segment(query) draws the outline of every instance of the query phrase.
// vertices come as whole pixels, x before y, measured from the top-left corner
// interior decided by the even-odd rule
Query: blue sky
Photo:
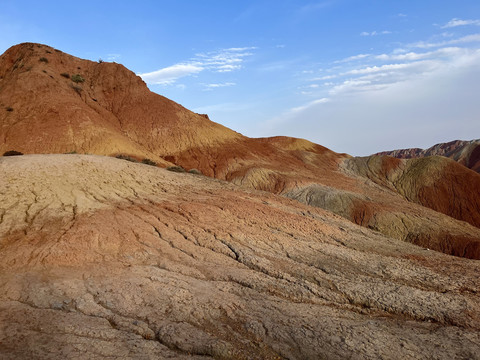
[[[379,151],[407,147],[426,147],[449,140],[480,138],[480,0],[338,0],[302,1],[284,0],[230,1],[226,0],[128,1],[20,1],[0,0],[0,53],[20,42],[40,42],[82,58],[119,62],[140,75],[151,89],[199,113],[208,113],[213,120],[251,137],[283,135],[305,138],[337,151],[358,155],[367,155]]]

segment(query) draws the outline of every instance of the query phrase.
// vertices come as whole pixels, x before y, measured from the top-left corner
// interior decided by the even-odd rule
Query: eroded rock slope
[[[22,157],[0,158],[0,205],[0,355],[1,359],[115,358],[324,359],[367,358],[399,358],[478,359],[480,352],[480,272],[477,261],[448,256],[381,235],[320,209],[268,193],[244,189],[233,184],[189,174],[178,174],[146,165],[97,156],[69,155],[32,155]]]

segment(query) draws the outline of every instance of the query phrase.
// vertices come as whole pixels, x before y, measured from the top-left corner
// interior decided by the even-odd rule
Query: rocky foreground
[[[480,268],[478,261],[450,256],[387,237],[323,210],[265,192],[244,189],[230,183],[192,174],[179,174],[146,165],[97,156],[75,155],[31,155],[0,159],[0,359],[193,358],[246,359],[480,359]]]

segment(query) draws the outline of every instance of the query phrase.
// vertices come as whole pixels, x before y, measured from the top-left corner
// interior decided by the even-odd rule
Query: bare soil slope
[[[244,189],[233,184],[195,175],[173,173],[162,169],[106,157],[78,155],[32,155],[0,158],[0,344],[0,358],[5,359],[45,359],[149,358],[296,359],[395,358],[480,359],[480,275],[477,261],[448,256],[381,235],[325,211],[267,193]]]
[[[480,176],[456,162],[442,156],[433,156],[417,159],[399,160],[386,156],[371,156],[373,157],[351,159],[346,162],[356,173],[366,177],[378,184],[393,190],[408,200],[422,205],[457,219],[465,221],[480,228]]]

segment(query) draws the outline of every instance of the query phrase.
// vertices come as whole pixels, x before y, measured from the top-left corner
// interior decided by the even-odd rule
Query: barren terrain
[[[445,157],[427,157],[423,159],[398,160],[387,156],[358,158],[336,153],[322,146],[305,140],[283,137],[256,139],[248,138],[210,120],[207,115],[199,115],[164,97],[151,92],[140,78],[120,64],[83,60],[42,44],[27,43],[14,46],[0,56],[0,152],[14,150],[27,154],[72,152],[113,156],[124,155],[138,160],[149,159],[163,168],[175,164],[189,169],[196,168],[208,176],[230,181],[243,187],[280,194],[333,212],[357,224],[379,231],[385,235],[457,256],[480,259],[480,175]],[[450,145],[433,152],[447,155],[446,149],[458,148]],[[472,162],[475,158],[474,150],[468,157]],[[472,149],[473,143],[463,149]],[[467,159],[464,150],[461,159]]]
[[[0,158],[0,202],[2,206],[0,229],[0,358],[5,359],[177,358],[270,359],[287,358],[292,359],[397,358],[478,359],[480,352],[480,270],[477,261],[445,255],[373,232],[323,210],[265,192],[248,190],[229,183],[191,174],[179,174],[146,165],[98,156],[74,155],[31,155],[19,157]]]

